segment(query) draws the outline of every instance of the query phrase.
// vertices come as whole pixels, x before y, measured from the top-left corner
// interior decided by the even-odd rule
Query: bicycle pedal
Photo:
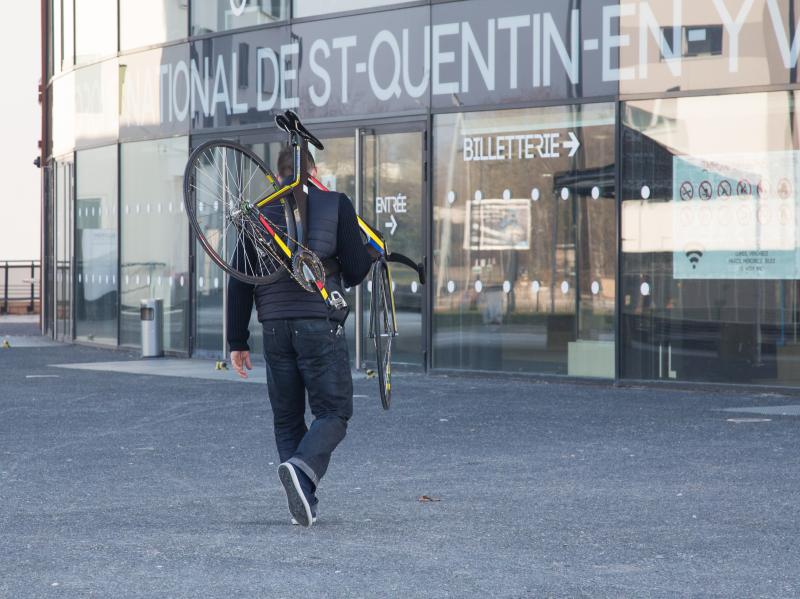
[[[215,370],[228,370],[227,362],[223,361],[217,361],[215,364]]]
[[[7,349],[11,348],[11,346],[9,340],[6,338],[5,337],[2,343],[2,348]]]
[[[336,310],[342,310],[347,308],[347,303],[343,296],[337,290],[333,290],[329,296],[329,302],[332,308]]]
[[[376,370],[368,369],[365,372],[367,379],[371,379],[375,377],[377,374]]]

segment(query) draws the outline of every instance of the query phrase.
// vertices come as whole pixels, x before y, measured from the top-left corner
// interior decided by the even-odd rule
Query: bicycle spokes
[[[191,154],[184,176],[184,199],[190,222],[199,242],[215,263],[232,275],[246,282],[265,285],[284,273],[286,258],[282,250],[293,251],[294,220],[287,203],[279,201],[263,209],[263,214],[255,207],[263,198],[274,192],[276,181],[274,176],[258,157],[246,148],[232,142],[220,141],[202,144]],[[262,218],[271,224],[272,234],[268,233],[262,223]]]

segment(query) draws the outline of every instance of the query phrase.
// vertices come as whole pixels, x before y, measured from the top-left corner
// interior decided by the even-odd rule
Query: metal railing
[[[40,286],[41,268],[40,261],[36,260],[24,261],[15,260],[13,261],[0,261],[0,314],[8,314],[13,311],[19,313],[24,309],[28,314],[38,312],[40,301]]]

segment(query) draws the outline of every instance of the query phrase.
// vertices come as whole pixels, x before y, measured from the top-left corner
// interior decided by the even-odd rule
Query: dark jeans
[[[268,393],[274,416],[274,425],[277,448],[281,462],[288,461],[300,469],[317,485],[326,472],[332,452],[345,436],[348,422],[353,410],[353,393],[352,378],[344,332],[337,324],[319,319],[293,319],[264,321],[263,326],[264,351],[267,364]],[[304,421],[306,391],[314,419],[309,428]]]

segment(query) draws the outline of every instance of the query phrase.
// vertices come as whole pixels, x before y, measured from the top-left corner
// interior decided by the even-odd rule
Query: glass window
[[[212,352],[221,357],[227,350],[227,346],[223,345],[223,332],[224,296],[226,288],[226,274],[208,256],[199,242],[195,241],[196,269],[196,280],[195,284],[196,302],[195,306],[196,314],[196,349]],[[251,338],[258,332],[260,340],[260,332],[251,328]],[[251,340],[251,351],[256,351]]]
[[[183,76],[189,72],[189,44],[174,44],[168,46],[129,53],[116,60],[110,60],[103,63],[118,62],[114,98],[118,97],[118,110],[114,111],[119,124],[119,138],[122,142],[161,138],[188,134],[191,118],[190,111],[194,101],[189,95],[189,78]],[[168,83],[170,67],[172,74]]]
[[[95,61],[103,57],[117,53],[117,2],[106,0],[75,0],[75,64],[83,64]]]
[[[117,204],[117,145],[76,152],[77,195],[75,209],[75,279],[74,283],[75,303],[75,338],[101,343],[117,344],[118,295],[117,290],[118,249]]]
[[[50,31],[49,48],[49,77],[62,71],[62,58],[63,54],[62,39],[62,31],[61,0],[51,0],[51,6],[49,24]]]
[[[74,118],[74,130],[76,147],[104,144],[117,141],[119,126],[119,71],[117,58],[113,58],[77,69],[71,74],[74,78],[74,114],[67,118]]]
[[[71,67],[75,64],[75,17],[74,6],[72,0],[61,0],[61,7],[62,23],[61,27],[62,51],[61,56],[62,66],[61,71]]]
[[[213,352],[220,355],[227,351],[227,342],[223,342],[223,331],[224,295],[227,291],[228,276],[209,258],[199,242],[196,242],[196,280],[195,284],[196,302],[196,349]],[[238,140],[262,159],[273,172],[277,172],[277,161],[281,143],[263,141],[263,136],[258,136],[258,140],[249,138]],[[256,309],[252,310],[249,326],[250,336],[248,340],[251,354],[258,355],[263,353],[263,338],[262,327],[257,318]],[[197,139],[196,146],[205,140]]]
[[[190,98],[185,93],[185,71],[174,71],[178,85],[175,98],[174,114],[176,121],[191,122],[192,129],[216,129],[226,127],[242,127],[268,123],[269,130],[273,131],[271,110],[285,110],[299,95],[299,72],[303,63],[298,44],[290,45],[292,37],[289,25],[285,25],[238,32],[196,40],[190,44],[191,68],[190,78],[192,82]],[[281,48],[285,46],[284,63],[280,65]],[[286,84],[281,78],[285,70]],[[205,86],[198,78],[204,78]]]
[[[45,329],[45,335],[53,337],[55,333],[55,272],[56,268],[55,255],[56,211],[55,213],[56,195],[57,162],[51,159],[48,163],[47,173],[43,181],[45,188],[43,192],[43,198],[45,203],[43,207],[44,215],[42,234],[44,235],[43,244],[44,253],[42,257],[41,272],[41,295],[42,319]]]
[[[75,145],[76,97],[75,72],[70,72],[54,80],[51,87],[52,99],[51,109],[48,111],[51,121],[50,127],[52,155],[60,155],[72,151]]]
[[[434,123],[434,182],[433,363],[434,367],[518,371],[604,377],[614,377],[614,322],[616,242],[614,168],[614,109],[609,104],[489,112],[436,115]]]
[[[50,18],[51,35],[50,40],[51,49],[50,60],[51,75],[55,75],[72,66],[74,59],[74,48],[73,44],[74,38],[73,7],[72,0],[52,0]]]
[[[188,24],[188,0],[120,0],[120,49],[124,51],[134,48],[162,43],[186,37]]]
[[[73,162],[71,157],[55,162],[55,243],[55,337],[59,340],[72,340],[73,332],[72,303],[72,241],[73,173]]]
[[[230,30],[288,19],[289,15],[288,0],[208,0],[201,2],[192,2],[192,35],[200,35],[213,32]]]
[[[187,351],[189,331],[189,254],[188,225],[182,197],[182,177],[187,158],[188,141],[185,137],[121,144],[121,320],[120,343],[124,345],[141,346],[139,312],[141,298],[161,298],[164,304],[164,349],[175,351]]]
[[[622,376],[640,379],[664,379],[797,385],[800,380],[800,246],[798,235],[797,165],[800,161],[795,92],[765,93],[628,102],[624,105],[622,163],[622,265],[623,271]]]
[[[332,2],[325,0],[293,0],[293,18],[299,18],[331,13],[365,9],[396,4],[398,0],[339,0]]]
[[[196,279],[194,288],[195,296],[195,350],[211,352],[218,357],[226,356],[227,346],[223,336],[223,330],[225,298],[227,287],[228,275],[208,256],[200,242],[195,239],[195,269]],[[257,333],[260,342],[261,332],[251,327],[251,337]],[[206,140],[193,138],[194,145],[198,146]],[[250,339],[251,350],[256,352]]]
[[[698,2],[619,0],[619,6],[609,7],[620,17],[605,21],[610,13],[603,12],[603,20],[613,29],[618,23],[620,37],[614,39],[618,42],[619,65],[603,64],[604,80],[619,81],[620,94],[652,93],[782,84],[796,81],[797,50],[792,46],[798,17],[797,0],[715,0],[711,2]]]

